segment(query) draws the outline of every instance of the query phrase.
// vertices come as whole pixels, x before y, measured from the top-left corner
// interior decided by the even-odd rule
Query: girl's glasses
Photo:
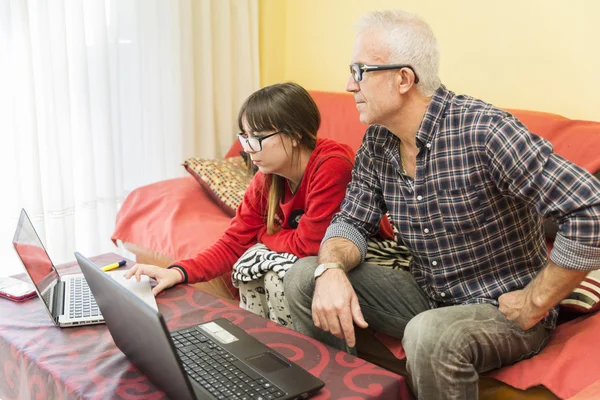
[[[241,132],[237,134],[239,140],[245,152],[246,151],[250,150],[254,152],[258,152],[262,151],[262,141],[280,133],[284,133],[284,131],[278,131],[276,132],[262,136],[249,136],[245,133]]]

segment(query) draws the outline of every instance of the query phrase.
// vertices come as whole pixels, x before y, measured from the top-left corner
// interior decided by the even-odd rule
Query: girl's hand
[[[137,264],[125,273],[124,277],[129,280],[134,274],[138,283],[142,275],[145,275],[156,280],[158,283],[153,289],[154,296],[156,296],[163,290],[171,287],[181,282],[182,280],[182,276],[180,272],[174,269],[162,268],[154,265],[142,264]]]

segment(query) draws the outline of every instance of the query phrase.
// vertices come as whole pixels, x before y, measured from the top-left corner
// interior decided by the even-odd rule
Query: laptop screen
[[[13,239],[13,245],[31,279],[36,287],[38,292],[45,303],[49,310],[52,310],[52,288],[59,282],[59,276],[54,267],[40,239],[24,209],[23,208]]]

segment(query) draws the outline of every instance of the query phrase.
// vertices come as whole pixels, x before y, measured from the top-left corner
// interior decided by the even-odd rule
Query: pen
[[[121,261],[107,265],[103,267],[101,267],[101,270],[105,272],[110,271],[112,270],[120,267],[126,265],[126,260],[121,260]]]

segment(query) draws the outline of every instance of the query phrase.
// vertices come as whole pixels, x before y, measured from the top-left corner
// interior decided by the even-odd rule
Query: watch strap
[[[329,269],[341,269],[345,271],[343,264],[339,263],[332,262],[330,263],[323,263],[318,265],[314,276],[315,279],[319,277],[326,271]]]

